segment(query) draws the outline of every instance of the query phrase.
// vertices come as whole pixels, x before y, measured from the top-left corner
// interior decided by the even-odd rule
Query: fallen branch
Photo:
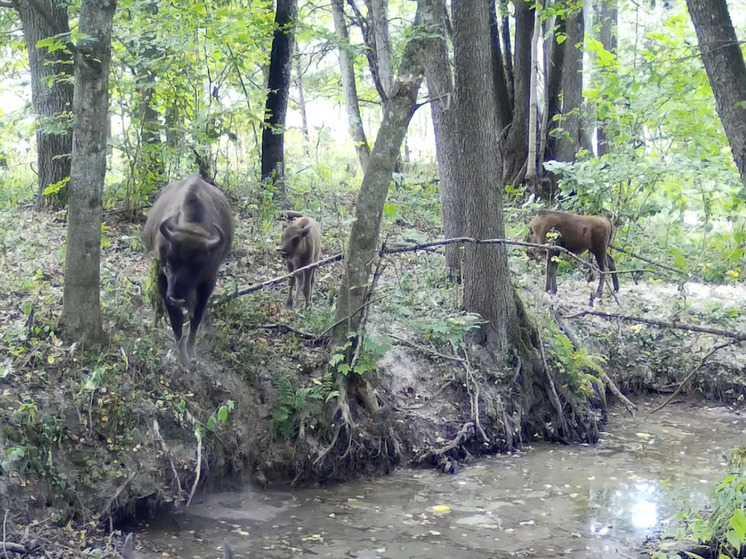
[[[572,315],[565,315],[564,318],[569,319],[578,318],[587,315],[596,316],[607,319],[646,324],[667,329],[676,329],[686,331],[704,333],[730,338],[737,341],[746,341],[746,333],[730,331],[719,328],[695,325],[677,322],[671,322],[655,319],[638,317],[634,316],[588,310],[583,309]]]
[[[447,360],[454,361],[460,363],[464,363],[465,359],[452,355],[443,354],[424,346],[407,341],[391,334],[387,335],[398,342],[424,354]]]
[[[292,327],[286,324],[264,324],[262,325],[256,325],[251,327],[252,329],[271,330],[278,330],[282,332],[291,333],[301,338],[315,341],[321,337],[315,334],[303,331]]]
[[[719,350],[729,346],[737,344],[743,341],[738,339],[734,339],[727,342],[725,342],[716,346],[702,358],[700,362],[687,376],[679,385],[677,389],[661,404],[652,410],[650,414],[656,413],[670,403],[680,392],[683,388],[703,366],[710,357]]]

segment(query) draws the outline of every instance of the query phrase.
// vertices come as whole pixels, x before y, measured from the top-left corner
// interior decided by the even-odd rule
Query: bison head
[[[183,227],[177,225],[174,217],[163,222],[160,227],[160,232],[167,242],[164,258],[164,270],[167,280],[167,298],[169,303],[184,308],[188,306],[199,281],[207,275],[216,273],[219,260],[213,256],[225,244],[225,233],[216,223],[214,226],[218,235],[211,235],[199,226],[190,225]]]

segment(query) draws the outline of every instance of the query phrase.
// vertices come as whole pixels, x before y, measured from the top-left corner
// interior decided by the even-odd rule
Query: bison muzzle
[[[157,279],[159,294],[166,308],[176,341],[178,345],[182,364],[188,366],[196,356],[194,348],[198,329],[217,281],[218,268],[230,250],[233,236],[233,223],[228,201],[220,189],[206,182],[194,173],[182,181],[170,184],[163,191],[149,212],[143,232],[143,242],[148,252],[154,252],[158,267]],[[187,341],[183,339],[184,310],[189,314],[190,330]]]
[[[613,235],[613,227],[611,222],[607,217],[595,216],[583,216],[562,212],[541,210],[532,218],[529,229],[529,242],[537,244],[546,244],[551,242],[577,255],[581,255],[588,251],[595,257],[601,272],[607,271],[616,272],[615,262],[607,251]],[[556,279],[558,263],[556,258],[561,252],[556,250],[548,250],[546,260],[546,291],[556,295],[557,289]],[[601,273],[597,290],[596,297],[600,299],[603,293],[604,279],[606,274]],[[619,290],[619,281],[616,273],[611,273],[615,292]],[[556,241],[548,241],[547,234],[554,230],[559,234]]]

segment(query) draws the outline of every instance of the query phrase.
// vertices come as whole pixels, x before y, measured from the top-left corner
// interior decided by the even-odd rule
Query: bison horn
[[[161,223],[160,227],[160,231],[164,238],[170,241],[172,237],[173,233],[171,228],[176,218],[172,217]]]
[[[206,248],[209,250],[215,249],[224,242],[225,236],[224,232],[220,226],[216,225],[215,226],[219,237],[209,239],[206,243]]]

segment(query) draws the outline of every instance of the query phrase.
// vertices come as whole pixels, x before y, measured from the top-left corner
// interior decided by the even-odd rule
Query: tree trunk
[[[566,22],[567,39],[563,44],[565,48],[564,62],[562,72],[562,118],[561,127],[564,131],[558,141],[556,159],[560,161],[573,161],[580,146],[581,126],[580,110],[582,105],[584,20],[582,6],[567,15]]]
[[[466,234],[477,239],[502,238],[505,234],[502,209],[502,191],[493,184],[494,178],[501,176],[501,161],[493,146],[497,145],[497,117],[493,83],[491,57],[488,0],[452,0],[455,85],[457,104],[456,134],[459,147],[456,169],[456,177],[464,192],[465,200]],[[509,327],[516,322],[516,308],[509,274],[506,248],[501,245],[488,246],[470,243],[464,247],[463,283],[464,289],[464,306],[467,311],[480,314],[487,322],[483,327],[484,342],[495,353],[505,355],[509,348]]]
[[[70,127],[72,118],[73,86],[70,74],[72,63],[72,55],[68,49],[59,49],[52,52],[46,47],[36,46],[40,40],[58,36],[59,40],[66,41],[70,30],[67,10],[68,2],[61,0],[18,0],[16,6],[21,18],[24,36],[27,46],[31,79],[32,101],[37,118],[36,125],[38,180],[37,209],[58,209],[68,204],[67,184],[63,183],[70,175],[70,160],[72,149],[72,131]],[[53,184],[55,192],[45,196],[44,191]]]
[[[87,342],[95,342],[103,336],[100,305],[100,260],[102,213],[102,195],[106,170],[106,149],[109,96],[109,72],[111,57],[111,37],[116,0],[83,0],[79,18],[79,33],[89,39],[78,42],[74,59],[75,69],[73,144],[68,216],[62,322],[69,336]]]
[[[387,100],[393,79],[393,71],[388,18],[388,0],[372,0],[372,15],[376,54],[380,80],[386,96],[383,102]]]
[[[302,120],[302,130],[304,145],[304,153],[308,156],[310,153],[310,133],[308,124],[307,113],[303,80],[304,75],[303,74],[301,64],[301,54],[296,45],[296,86],[298,90],[298,104]]]
[[[423,24],[428,33],[423,45],[428,94],[433,122],[440,183],[443,234],[446,239],[465,235],[464,222],[464,199],[454,173],[457,163],[459,147],[456,137],[446,131],[455,129],[456,114],[452,75],[446,39],[446,28],[444,18],[446,14],[445,0],[421,0]],[[445,247],[445,260],[449,276],[453,279],[460,279],[462,250],[458,245],[452,244]]]
[[[546,55],[547,63],[546,72],[547,94],[547,107],[548,123],[545,159],[550,160],[555,159],[558,147],[559,138],[557,129],[559,128],[562,111],[561,93],[562,85],[562,78],[565,59],[565,54],[568,43],[567,39],[561,43],[557,43],[557,38],[566,32],[565,19],[558,16],[553,20],[557,28],[554,33],[550,32],[553,26],[548,25],[550,20],[546,20],[545,31],[550,38],[545,44],[547,48]]]
[[[295,24],[297,9],[297,0],[277,0],[275,27],[272,44],[268,80],[268,92],[265,108],[265,125],[262,135],[262,162],[261,175],[263,181],[274,179],[279,195],[284,198],[286,194],[284,178],[284,131],[291,80],[292,58],[294,47]]]
[[[332,12],[335,28],[335,32],[339,39],[339,58],[345,104],[350,132],[363,172],[367,169],[370,156],[370,150],[364,130],[360,110],[355,77],[354,60],[351,50],[344,12],[344,0],[332,0]]]
[[[528,139],[528,150],[526,176],[526,182],[530,191],[536,194],[539,192],[539,171],[537,167],[537,136],[538,128],[537,124],[538,112],[538,71],[539,67],[538,52],[538,45],[541,26],[541,15],[540,4],[537,0],[535,4],[534,15],[534,22],[530,53],[531,58],[530,69],[530,85]]]
[[[338,345],[345,342],[349,331],[357,331],[368,292],[372,263],[377,255],[381,220],[390,182],[406,131],[413,113],[422,77],[421,58],[417,39],[410,39],[405,49],[398,75],[392,86],[387,106],[358,195],[355,207],[356,218],[352,225],[345,263],[345,272],[337,300],[336,317],[338,324],[333,333],[333,341]]]
[[[492,49],[493,77],[497,107],[499,133],[501,134],[506,127],[510,125],[513,118],[513,107],[509,93],[504,70],[504,64],[501,45],[501,40],[496,11],[494,0],[490,0],[490,26]]]
[[[348,0],[348,4],[352,9],[354,13],[354,19],[360,29],[366,47],[365,52],[371,76],[382,103],[385,104],[387,97],[387,92],[383,85],[379,72],[379,66],[377,56],[375,33],[375,27],[373,19],[373,7],[372,0],[365,0],[368,17],[366,18],[358,8],[355,0]]]
[[[743,184],[746,189],[746,65],[733,27],[725,0],[687,0],[687,6],[695,28],[702,58],[716,102],[716,108],[730,145],[731,150]]]
[[[508,12],[508,0],[500,0],[502,19],[501,31],[503,59],[504,63],[504,69],[511,105],[513,106],[515,97],[514,92],[513,52],[511,47],[510,26]]]
[[[599,33],[599,40],[606,51],[616,54],[617,50],[617,37],[618,13],[617,0],[598,0],[595,5],[598,22],[600,26]],[[609,152],[605,123],[600,121],[597,131],[597,144],[598,156],[602,156]]]
[[[529,110],[531,63],[531,43],[534,26],[534,11],[528,3],[523,0],[514,1],[515,9],[515,56],[513,76],[514,82],[514,97],[515,101],[511,128],[506,140],[503,152],[503,183],[519,183],[525,170],[528,151]]]

